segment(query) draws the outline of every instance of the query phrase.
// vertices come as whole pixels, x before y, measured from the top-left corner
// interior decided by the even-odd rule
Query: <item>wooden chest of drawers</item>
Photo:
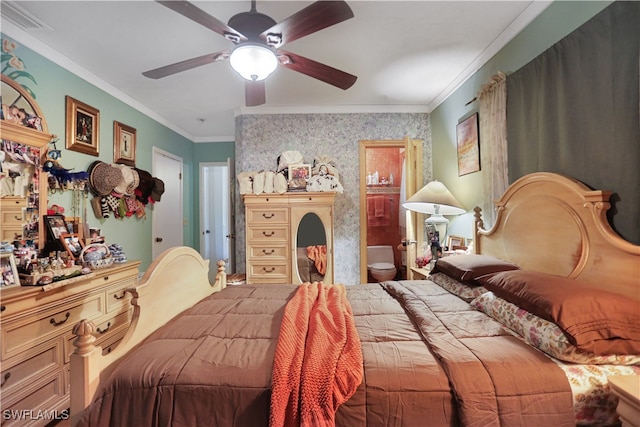
[[[96,340],[106,353],[123,337],[130,322],[132,311],[130,301],[131,295],[124,290],[137,284],[139,262],[131,262],[101,270],[94,270],[91,277],[46,291],[39,287],[24,287],[8,288],[1,291],[0,313],[1,333],[0,354],[2,363],[0,371],[3,415],[9,414],[9,419],[3,419],[3,426],[18,425],[45,425],[52,420],[46,416],[56,413],[60,414],[69,407],[69,357],[74,348],[72,328],[80,319],[91,319],[97,326]],[[25,419],[17,419],[17,414],[29,414]],[[35,418],[34,414],[46,415]]]
[[[317,216],[327,250],[327,256],[325,281],[329,283],[333,282],[333,210],[335,193],[295,192],[282,194],[243,194],[245,206],[246,234],[246,273],[247,283],[300,283],[304,281],[298,273],[297,256],[297,246],[299,246],[299,230],[303,217],[309,213]]]

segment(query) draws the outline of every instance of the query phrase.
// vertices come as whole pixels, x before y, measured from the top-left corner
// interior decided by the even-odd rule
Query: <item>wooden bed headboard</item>
[[[572,278],[640,300],[640,247],[621,238],[611,227],[606,218],[606,212],[611,206],[609,202],[610,192],[590,189],[582,183],[572,178],[554,173],[539,172],[527,175],[515,181],[496,203],[496,222],[490,230],[484,230],[479,207],[475,208],[476,214],[474,233],[475,252],[490,255],[516,263],[523,269],[539,271]]]

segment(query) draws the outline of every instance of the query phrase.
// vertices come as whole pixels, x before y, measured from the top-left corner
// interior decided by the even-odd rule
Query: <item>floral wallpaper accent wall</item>
[[[278,157],[283,151],[296,150],[302,154],[306,163],[312,164],[315,157],[326,155],[334,160],[345,192],[336,196],[334,226],[334,282],[349,285],[359,284],[360,243],[359,204],[359,140],[402,140],[407,136],[424,141],[424,182],[430,181],[432,168],[431,133],[428,113],[352,113],[346,114],[284,114],[240,115],[236,117],[236,141],[235,160],[236,174],[245,171],[276,170]],[[236,263],[238,271],[245,271],[245,224],[244,207],[236,185]]]

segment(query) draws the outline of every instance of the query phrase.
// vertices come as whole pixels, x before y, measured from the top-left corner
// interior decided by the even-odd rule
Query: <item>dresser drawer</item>
[[[113,343],[113,336],[119,336],[120,340],[128,328],[132,314],[132,310],[128,310],[110,318],[101,319],[93,322],[96,328],[94,335],[96,339],[94,345],[103,347],[104,350],[105,345],[111,345],[106,343]],[[75,337],[71,331],[65,335],[64,363],[69,363],[71,354],[75,348],[73,344]]]
[[[8,226],[3,223],[2,226],[2,230],[0,234],[0,241],[8,241],[21,240],[22,232],[23,234],[23,229],[21,225],[17,226]]]
[[[33,383],[43,376],[50,372],[57,370],[61,365],[61,340],[57,339],[32,349],[16,358],[4,360],[2,364],[2,369],[1,376],[2,380],[0,389],[4,398],[5,397],[15,394],[15,390],[22,389],[26,385]]]
[[[247,242],[251,245],[260,242],[260,243],[273,242],[288,242],[289,232],[288,228],[285,224],[284,226],[249,226],[247,232]]]
[[[68,412],[63,412],[69,405],[69,397],[65,397],[64,382],[64,375],[61,369],[54,374],[49,375],[41,381],[29,385],[23,388],[17,394],[10,396],[6,396],[3,392],[2,419],[2,426],[45,426],[56,418],[61,419],[67,419],[69,415]]]
[[[286,283],[289,281],[288,277],[289,265],[287,264],[273,263],[263,264],[249,263],[249,278],[252,283],[271,283],[275,280],[281,283]]]
[[[248,248],[248,252],[247,257],[251,260],[279,260],[286,259],[288,255],[288,248],[286,245],[282,246],[274,245],[253,245]]]
[[[106,294],[106,312],[110,313],[124,310],[131,307],[131,293],[126,292],[126,289],[135,285],[135,283],[126,283],[119,286],[108,288]]]
[[[289,210],[286,208],[268,208],[264,209],[247,209],[246,219],[247,223],[252,224],[267,224],[284,223],[288,223],[289,217]]]
[[[12,210],[3,208],[0,214],[0,218],[4,227],[5,225],[10,224],[22,223],[25,221],[23,217],[23,211],[20,209],[14,209]]]
[[[88,295],[82,300],[68,305],[18,318],[3,324],[2,333],[2,356],[3,360],[42,342],[53,336],[59,336],[71,328],[82,319],[95,319],[104,314],[104,292]]]

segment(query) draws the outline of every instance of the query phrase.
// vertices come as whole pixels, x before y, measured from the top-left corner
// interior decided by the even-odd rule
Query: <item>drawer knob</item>
[[[270,237],[274,235],[275,233],[274,231],[270,231],[270,232],[263,231],[262,234],[266,237]]]
[[[121,295],[114,294],[113,297],[114,299],[119,300],[124,299],[126,295],[126,291],[124,290],[123,290]]]
[[[2,379],[2,382],[0,383],[0,387],[4,386],[8,379],[10,378],[11,374],[10,372],[6,372]]]
[[[263,254],[268,255],[272,254],[276,251],[274,249],[270,249],[268,252],[266,249],[264,249],[262,250]]]
[[[20,216],[15,216],[14,214],[14,219],[18,221],[22,220],[22,217]]]
[[[267,273],[269,273],[275,271],[275,267],[263,267],[263,271]]]
[[[63,324],[68,320],[70,316],[70,312],[67,312],[64,319],[60,321],[59,322],[54,319],[56,318],[52,318],[51,317],[50,322],[53,326],[59,326]]]
[[[106,329],[96,328],[96,330],[99,334],[103,334],[107,332],[110,328],[112,323],[108,322]]]
[[[263,213],[262,216],[267,219],[273,218],[275,215],[274,213],[266,214],[268,213]]]

